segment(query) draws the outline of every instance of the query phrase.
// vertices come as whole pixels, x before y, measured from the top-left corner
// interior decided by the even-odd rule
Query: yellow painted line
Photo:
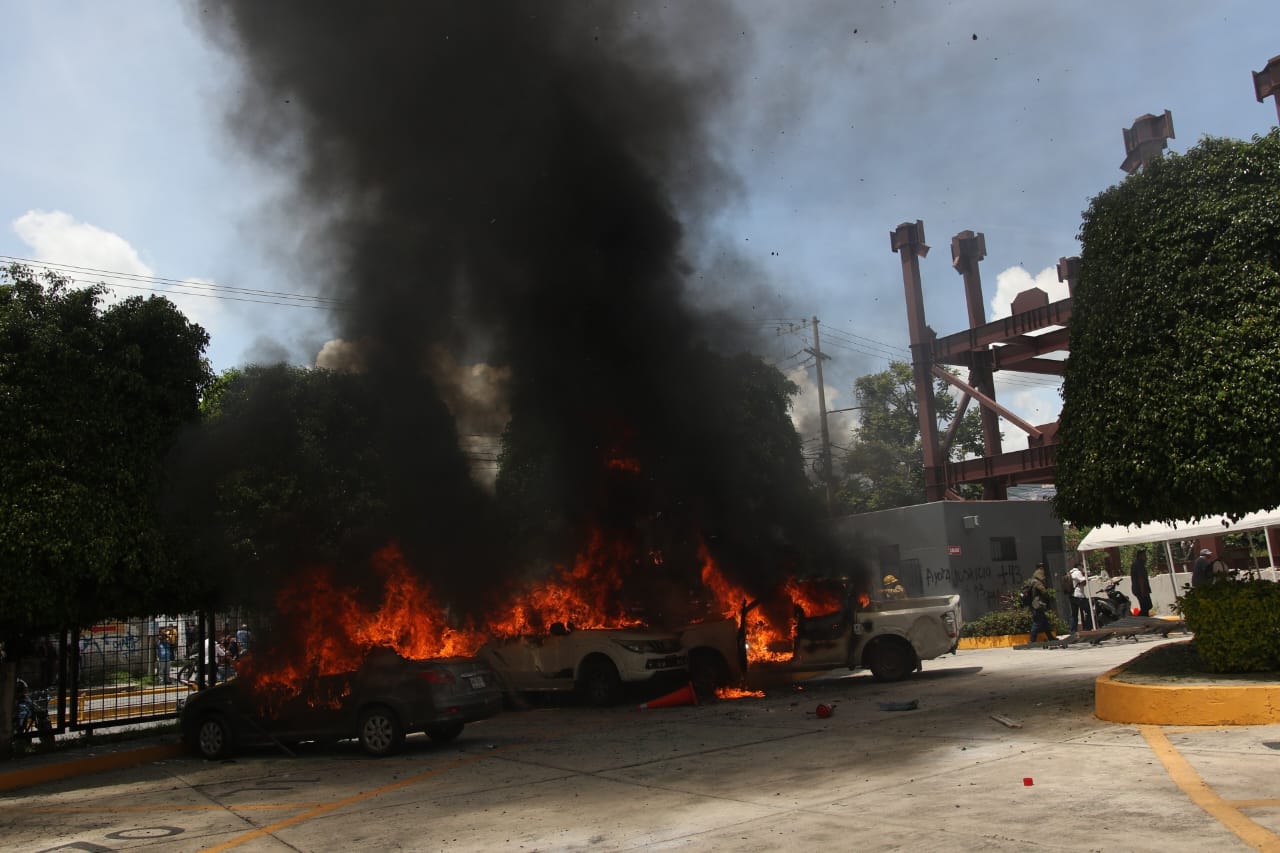
[[[0,773],[0,792],[91,773],[127,768],[147,763],[179,757],[185,753],[183,744],[175,743],[123,751]]]
[[[117,812],[182,812],[225,811],[229,809],[236,811],[314,808],[326,805],[321,802],[300,802],[298,803],[266,803],[238,804],[231,806],[213,803],[197,804],[113,805],[108,808],[100,806],[64,806],[30,807],[24,810],[34,813],[100,813],[104,811]]]
[[[1192,801],[1243,841],[1255,849],[1267,853],[1280,853],[1280,837],[1245,816],[1233,804],[1219,796],[1199,775],[1190,764],[1173,746],[1160,728],[1141,724],[1138,728],[1164,766],[1171,779]]]
[[[1270,799],[1236,800],[1228,801],[1236,808],[1269,808],[1280,807],[1280,798],[1272,798]]]
[[[486,759],[503,750],[499,749],[483,754],[455,760],[444,766],[364,792],[314,807],[303,813],[238,836],[225,843],[206,848],[200,853],[216,853],[236,847],[283,829],[324,815],[341,808],[379,796],[386,793],[406,787],[465,765]],[[230,805],[225,808],[233,813],[237,807]]]

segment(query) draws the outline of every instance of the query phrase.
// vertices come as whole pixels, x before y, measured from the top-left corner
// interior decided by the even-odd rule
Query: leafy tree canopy
[[[0,273],[0,433],[6,438],[0,448],[0,622],[13,634],[88,623],[103,617],[152,613],[169,607],[182,579],[166,550],[157,510],[164,458],[181,427],[197,419],[199,396],[212,376],[203,355],[209,336],[163,297],[130,298],[102,309],[103,286],[73,289],[69,281],[51,273],[38,278],[29,267],[11,266]]]
[[[925,499],[923,452],[917,413],[917,400],[912,367],[909,363],[894,361],[886,371],[861,377],[855,382],[855,394],[861,405],[858,429],[853,433],[851,445],[844,458],[836,497],[845,512],[867,512],[922,503]],[[980,411],[972,406],[963,416],[950,449],[950,458],[958,460],[983,451]],[[959,408],[947,382],[935,379],[934,398],[940,433],[944,432]]]
[[[1082,220],[1082,276],[1075,289],[1070,358],[1065,369],[1056,504],[1060,516],[1080,524],[1161,522],[1219,513],[1240,514],[1280,504],[1280,288],[1280,129],[1248,142],[1208,137],[1186,153],[1158,160],[1093,199]]]

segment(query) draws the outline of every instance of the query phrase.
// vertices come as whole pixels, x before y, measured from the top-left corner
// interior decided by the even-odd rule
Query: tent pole
[[[1178,593],[1176,581],[1176,565],[1174,561],[1170,541],[1165,539],[1164,544],[1169,568],[1170,572],[1171,584],[1173,591],[1175,604],[1178,598]]]

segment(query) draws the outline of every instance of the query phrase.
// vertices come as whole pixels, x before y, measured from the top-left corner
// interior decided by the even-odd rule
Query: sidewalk
[[[137,731],[135,736],[112,736],[112,740],[103,742],[75,743],[77,736],[73,734],[59,737],[60,743],[50,752],[35,751],[0,762],[0,795],[39,784],[106,771],[136,766],[150,762],[174,758],[187,752],[177,733],[166,728],[163,732]]]

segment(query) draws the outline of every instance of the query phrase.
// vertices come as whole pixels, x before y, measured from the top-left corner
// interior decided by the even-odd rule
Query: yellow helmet
[[[899,582],[895,575],[890,574],[883,577],[883,583],[887,586],[896,584]]]

